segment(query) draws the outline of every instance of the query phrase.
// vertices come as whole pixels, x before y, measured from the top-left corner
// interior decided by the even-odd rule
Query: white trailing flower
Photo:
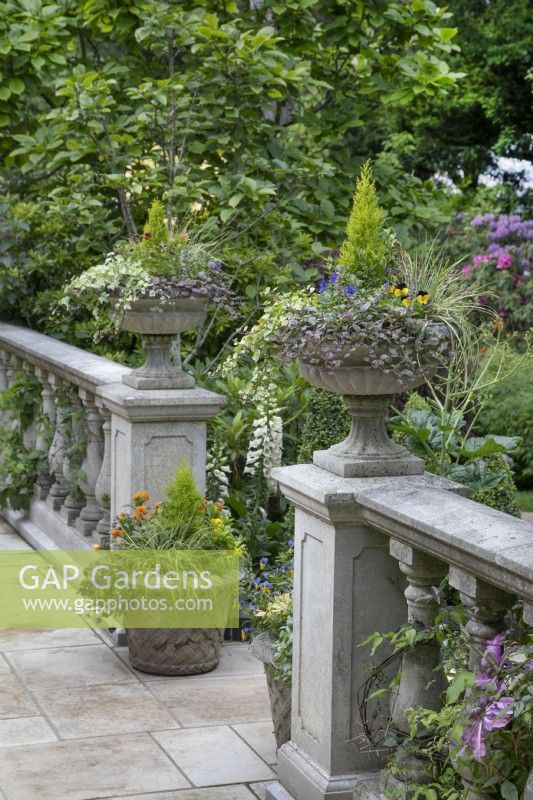
[[[283,422],[276,406],[270,407],[270,398],[276,388],[274,384],[270,384],[265,392],[265,396],[258,399],[258,410],[260,414],[253,424],[253,433],[249,444],[245,469],[245,474],[254,475],[263,474],[268,482],[272,469],[282,464],[283,436]]]
[[[223,442],[215,441],[213,447],[209,452],[207,456],[206,467],[207,478],[210,484],[220,497],[224,497],[228,495],[230,490],[229,483],[229,477],[231,473],[231,469],[228,458],[224,448]]]

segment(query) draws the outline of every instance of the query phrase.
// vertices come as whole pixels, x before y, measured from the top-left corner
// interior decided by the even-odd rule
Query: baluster
[[[449,574],[449,583],[460,592],[460,598],[468,616],[468,620],[464,628],[469,640],[469,666],[472,671],[477,671],[486,648],[487,642],[506,629],[505,614],[514,602],[513,596],[459,569],[452,567]]]
[[[37,428],[41,405],[40,400],[34,401],[32,418],[23,434],[23,442],[24,448],[28,451],[34,450],[35,442],[37,434]],[[31,377],[34,372],[34,367],[30,362],[23,360],[22,367],[27,374]]]
[[[11,355],[7,359],[7,383],[8,389],[11,385],[16,371],[16,357]]]
[[[529,775],[527,783],[524,792],[523,800],[533,800],[533,769]]]
[[[85,429],[82,406],[76,390],[71,390],[68,397],[72,407],[69,416],[69,423],[66,430],[68,441],[63,464],[63,474],[69,490],[60,512],[61,517],[66,521],[69,526],[74,526],[76,520],[85,504],[85,498],[79,484],[79,477],[84,455],[84,449],[83,444],[85,436]]]
[[[20,368],[21,363],[21,359],[13,355],[7,357],[6,368],[7,388],[11,387],[13,383],[16,371]],[[16,430],[20,425],[19,420],[11,412],[5,412],[4,425],[10,430]]]
[[[92,535],[102,515],[102,511],[98,504],[95,494],[95,488],[102,464],[102,430],[103,420],[96,406],[94,394],[80,388],[79,392],[86,414],[87,445],[86,454],[82,466],[79,484],[85,495],[86,502],[76,522],[76,528],[86,536]]]
[[[481,667],[481,661],[487,646],[487,642],[506,629],[505,614],[514,602],[513,596],[498,588],[490,585],[474,576],[452,566],[449,575],[449,583],[460,592],[460,598],[469,619],[463,628],[469,639],[469,668],[473,671],[479,671]],[[459,770],[465,791],[465,800],[486,800],[488,796],[486,792],[476,789],[472,779],[472,772],[467,767]]]
[[[35,374],[40,381],[42,386],[42,417],[38,425],[35,443],[35,449],[41,451],[45,454],[49,452],[52,437],[55,426],[56,409],[53,390],[49,380],[48,373],[40,367],[36,367]],[[52,479],[48,462],[43,459],[43,465],[38,476],[36,484],[34,488],[34,493],[37,499],[44,500],[48,494],[52,483]]]
[[[533,626],[533,604],[528,603],[524,603],[523,610],[523,620],[526,625]],[[533,800],[533,769],[529,775],[527,783],[524,792],[523,800]]]
[[[111,501],[111,413],[105,408],[101,402],[98,402],[98,407],[104,420],[103,428],[104,442],[104,448],[102,464],[95,487],[95,495],[98,503],[103,512],[93,536],[94,541],[102,547],[107,549],[110,545],[110,537],[111,521],[110,517]]]
[[[443,669],[439,666],[440,648],[436,640],[417,644],[407,650],[403,657],[400,685],[392,709],[392,717],[400,729],[408,732],[409,725],[405,718],[405,711],[418,706],[436,710],[441,707],[442,693],[447,685]],[[432,557],[407,545],[391,539],[390,548],[391,555],[399,561],[400,570],[406,575],[409,584],[404,592],[407,603],[409,622],[420,622],[425,627],[431,627],[439,610],[439,604],[434,587],[439,585],[447,571],[446,565]]]
[[[411,709],[421,707],[436,710],[441,709],[443,693],[448,685],[440,660],[440,647],[436,640],[416,644],[405,651],[402,660],[400,682],[396,693],[391,696],[391,716],[397,727],[408,734],[410,728],[406,713]],[[390,554],[398,560],[400,569],[407,578],[408,585],[404,593],[407,603],[408,621],[420,623],[429,629],[433,624],[440,608],[435,588],[446,575],[447,566],[440,561],[422,552],[392,539],[390,545]],[[415,752],[409,754],[406,750],[402,767],[403,781],[425,783],[430,779],[429,764]],[[385,776],[386,785],[392,789],[401,789],[403,784],[400,780]]]
[[[49,452],[49,459],[50,471],[54,480],[47,498],[46,502],[54,511],[59,512],[68,493],[68,486],[64,476],[63,463],[68,445],[67,428],[65,417],[65,409],[63,403],[63,382],[56,376],[52,374],[48,378],[54,393],[55,412],[55,429]]]
[[[7,365],[7,356],[4,351],[0,351],[0,394],[8,388]],[[0,410],[0,423],[4,419],[5,415],[4,411]]]

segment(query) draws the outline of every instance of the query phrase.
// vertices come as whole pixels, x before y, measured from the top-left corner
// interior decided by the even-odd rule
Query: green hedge
[[[503,455],[493,456],[491,461],[497,471],[503,467],[506,473],[506,478],[501,481],[497,486],[490,489],[483,489],[471,493],[471,499],[488,506],[512,515],[516,517],[521,517],[521,511],[519,501],[519,494],[513,478],[513,474],[509,468]]]
[[[523,359],[514,373],[490,390],[476,423],[476,432],[485,435],[489,433],[510,436],[521,436],[523,440],[518,452],[513,457],[515,462],[514,473],[515,481],[520,488],[527,489],[533,488],[533,356]]]
[[[300,446],[298,452],[298,463],[307,463],[312,462],[313,451],[319,449],[326,449],[346,438],[350,429],[350,416],[342,397],[322,390],[313,388],[309,393],[307,406],[303,416],[303,422]]]

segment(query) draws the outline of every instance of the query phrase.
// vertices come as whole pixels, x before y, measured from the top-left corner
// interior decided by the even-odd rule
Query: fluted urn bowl
[[[369,347],[362,345],[342,358],[340,366],[334,369],[318,366],[299,360],[299,371],[301,376],[314,386],[344,397],[352,419],[350,433],[345,440],[325,450],[316,450],[313,455],[313,464],[344,477],[361,477],[420,474],[424,472],[424,461],[412,455],[406,448],[391,440],[386,427],[386,416],[393,395],[414,389],[421,385],[437,371],[440,362],[436,357],[426,365],[414,365],[411,376],[399,376],[392,372],[387,372],[379,365],[375,367],[368,364]],[[439,323],[428,323],[427,332],[440,343],[449,339],[447,326]],[[378,357],[386,352],[386,347],[374,354]]]
[[[146,359],[143,366],[122,377],[123,382],[137,389],[162,389],[193,388],[195,384],[194,378],[182,370],[179,334],[200,327],[206,319],[206,303],[203,299],[189,298],[163,299],[159,298],[142,298],[133,302],[129,308],[121,314],[120,322],[122,329],[141,335],[146,349]],[[111,303],[115,307],[119,299],[111,298]]]

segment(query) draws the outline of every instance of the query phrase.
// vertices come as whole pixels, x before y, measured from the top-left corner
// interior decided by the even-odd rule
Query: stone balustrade
[[[517,598],[523,602],[525,623],[533,626],[533,525],[467,499],[465,487],[429,474],[404,477],[343,478],[312,464],[274,469],[273,477],[295,508],[294,642],[291,740],[278,751],[278,782],[267,788],[267,800],[376,800],[383,797],[379,779],[383,756],[363,743],[358,694],[368,675],[368,649],[359,646],[371,632],[395,630],[409,619],[430,626],[437,611],[435,589],[444,577],[458,590],[469,619],[464,628],[470,643],[470,668],[477,669],[487,641],[506,627],[505,614]],[[414,646],[403,657],[399,687],[391,701],[391,715],[397,728],[405,728],[405,710],[418,706],[439,709],[446,678],[439,664],[439,645],[433,643]],[[465,776],[465,798],[484,800],[471,788]],[[399,784],[389,787],[399,799],[410,796]]]
[[[10,386],[19,369],[37,379],[41,387],[41,398],[34,411],[34,420],[24,435],[25,444],[43,453],[43,465],[39,472],[28,512],[24,513],[7,508],[1,511],[26,540],[39,549],[86,549],[94,544],[107,547],[113,517],[129,503],[134,492],[148,490],[154,499],[162,498],[169,481],[180,463],[189,463],[200,489],[205,488],[206,422],[217,414],[224,402],[221,396],[199,388],[164,390],[157,389],[143,390],[132,388],[124,383],[131,369],[31,330],[0,322],[0,392]]]

